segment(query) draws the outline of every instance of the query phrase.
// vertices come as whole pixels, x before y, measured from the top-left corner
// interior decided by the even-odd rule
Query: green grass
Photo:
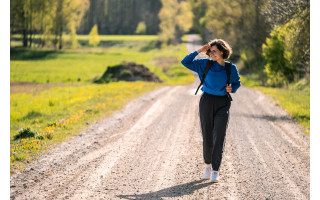
[[[10,123],[10,130],[11,146],[10,150],[11,162],[11,171],[18,169],[22,169],[27,160],[32,160],[37,157],[39,152],[45,152],[52,145],[64,141],[68,136],[77,134],[86,127],[87,122],[91,122],[108,116],[116,110],[120,109],[132,99],[137,97],[144,93],[161,86],[161,84],[143,82],[116,82],[104,85],[87,84],[76,87],[54,87],[44,91],[35,96],[31,93],[19,93],[10,95],[11,102]],[[21,128],[29,127],[45,137],[49,134],[53,136],[52,139],[39,140],[34,138],[14,141],[13,138]]]
[[[275,101],[277,103],[289,113],[291,117],[304,127],[306,128],[305,133],[310,133],[310,88],[307,84],[303,87],[297,87],[298,83],[294,85],[293,84],[286,88],[279,88],[265,87],[260,85],[258,81],[254,80],[253,76],[247,76],[241,75],[241,81],[244,86],[258,90],[266,94],[271,96]]]
[[[165,49],[159,49],[154,47],[148,51],[140,51],[150,44],[141,39],[146,38],[147,41],[153,38],[155,41],[156,37],[146,36],[135,36],[134,39],[139,41],[140,45],[130,48],[128,46],[120,47],[116,46],[112,48],[84,48],[77,50],[65,50],[56,52],[48,49],[46,50],[40,50],[34,49],[30,51],[19,48],[14,48],[11,50],[10,73],[10,81],[20,81],[46,83],[63,82],[81,82],[90,83],[93,78],[101,76],[108,66],[112,66],[121,63],[125,61],[130,62],[135,62],[146,65],[152,71],[162,79],[168,83],[176,84],[176,83],[183,84],[186,80],[188,84],[194,80],[190,72],[182,66],[181,67],[180,61],[185,56],[186,52],[185,43],[177,46],[170,46]],[[165,57],[175,57],[176,61],[170,65],[175,67],[169,69],[168,74],[164,73],[160,63],[155,63],[153,59],[162,58],[163,61]],[[103,38],[122,39],[127,42],[130,36],[105,36]]]
[[[20,85],[20,90],[10,94],[10,163],[11,173],[24,168],[26,163],[31,161],[52,148],[57,144],[70,138],[69,136],[77,134],[87,127],[87,122],[92,122],[109,116],[115,111],[121,108],[131,100],[147,92],[165,85],[190,84],[194,79],[190,71],[181,65],[180,61],[187,54],[185,44],[159,49],[155,47],[156,36],[100,36],[106,42],[111,41],[108,47],[91,48],[86,46],[80,49],[72,50],[53,51],[52,49],[24,49],[20,47],[11,48],[10,75],[10,81],[34,82],[38,85]],[[93,84],[91,80],[102,75],[108,66],[116,65],[124,61],[128,62],[132,61],[145,65],[165,82],[161,83],[139,82],[114,82],[107,84]],[[31,138],[13,140],[14,136],[18,134],[20,129],[29,127],[45,139]],[[41,85],[42,89],[35,87]],[[87,39],[82,35],[83,40]]]

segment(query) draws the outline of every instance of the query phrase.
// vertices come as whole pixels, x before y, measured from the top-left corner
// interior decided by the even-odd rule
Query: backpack
[[[211,60],[209,60],[204,70],[204,71],[201,82],[196,91],[195,94],[196,95],[199,89],[204,82],[204,80],[209,70],[213,64],[213,61]],[[231,66],[230,62],[225,61],[226,70],[227,78],[227,82],[228,86],[230,84],[230,80]],[[230,100],[231,102],[232,100],[232,98],[230,94],[228,92],[228,96]]]

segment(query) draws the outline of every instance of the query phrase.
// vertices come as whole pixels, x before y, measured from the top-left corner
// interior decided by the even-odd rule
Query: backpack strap
[[[204,80],[208,72],[213,64],[213,61],[212,60],[208,60],[207,64],[204,70],[203,76],[202,77],[201,82],[196,91],[195,94],[196,95],[199,89],[204,82]],[[231,70],[231,66],[230,62],[226,61],[225,62],[226,71],[227,77],[227,84],[230,85],[230,78]],[[230,94],[229,93],[227,94],[230,101],[232,101],[232,98]]]
[[[204,70],[200,85],[198,87],[195,93],[195,95],[196,95],[199,89],[204,82],[204,80],[207,74],[213,63],[213,61],[212,60],[208,60],[207,64]]]
[[[227,76],[227,85],[230,85],[230,78],[231,70],[231,66],[230,62],[226,61],[225,60],[225,64]],[[232,98],[229,92],[228,94],[227,94],[230,100],[231,102],[232,100]]]

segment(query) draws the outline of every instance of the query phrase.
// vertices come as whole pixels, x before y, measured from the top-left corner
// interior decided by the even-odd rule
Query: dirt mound
[[[116,66],[108,67],[104,74],[103,73],[102,77],[97,80],[93,81],[96,83],[107,83],[113,81],[122,81],[120,80],[127,81],[141,81],[158,82],[162,82],[159,78],[151,72],[150,72],[148,68],[141,64],[137,64],[133,62],[127,62],[129,63],[124,63]]]

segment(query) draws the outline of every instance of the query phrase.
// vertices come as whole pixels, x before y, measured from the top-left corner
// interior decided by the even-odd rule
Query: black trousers
[[[200,99],[199,105],[199,109],[200,125],[202,134],[203,142],[203,150],[204,162],[207,164],[212,164],[212,169],[218,171],[220,167],[225,141],[226,131],[228,126],[229,116],[229,110],[231,105],[231,101],[229,100],[228,96],[217,96],[209,94],[204,92]]]

